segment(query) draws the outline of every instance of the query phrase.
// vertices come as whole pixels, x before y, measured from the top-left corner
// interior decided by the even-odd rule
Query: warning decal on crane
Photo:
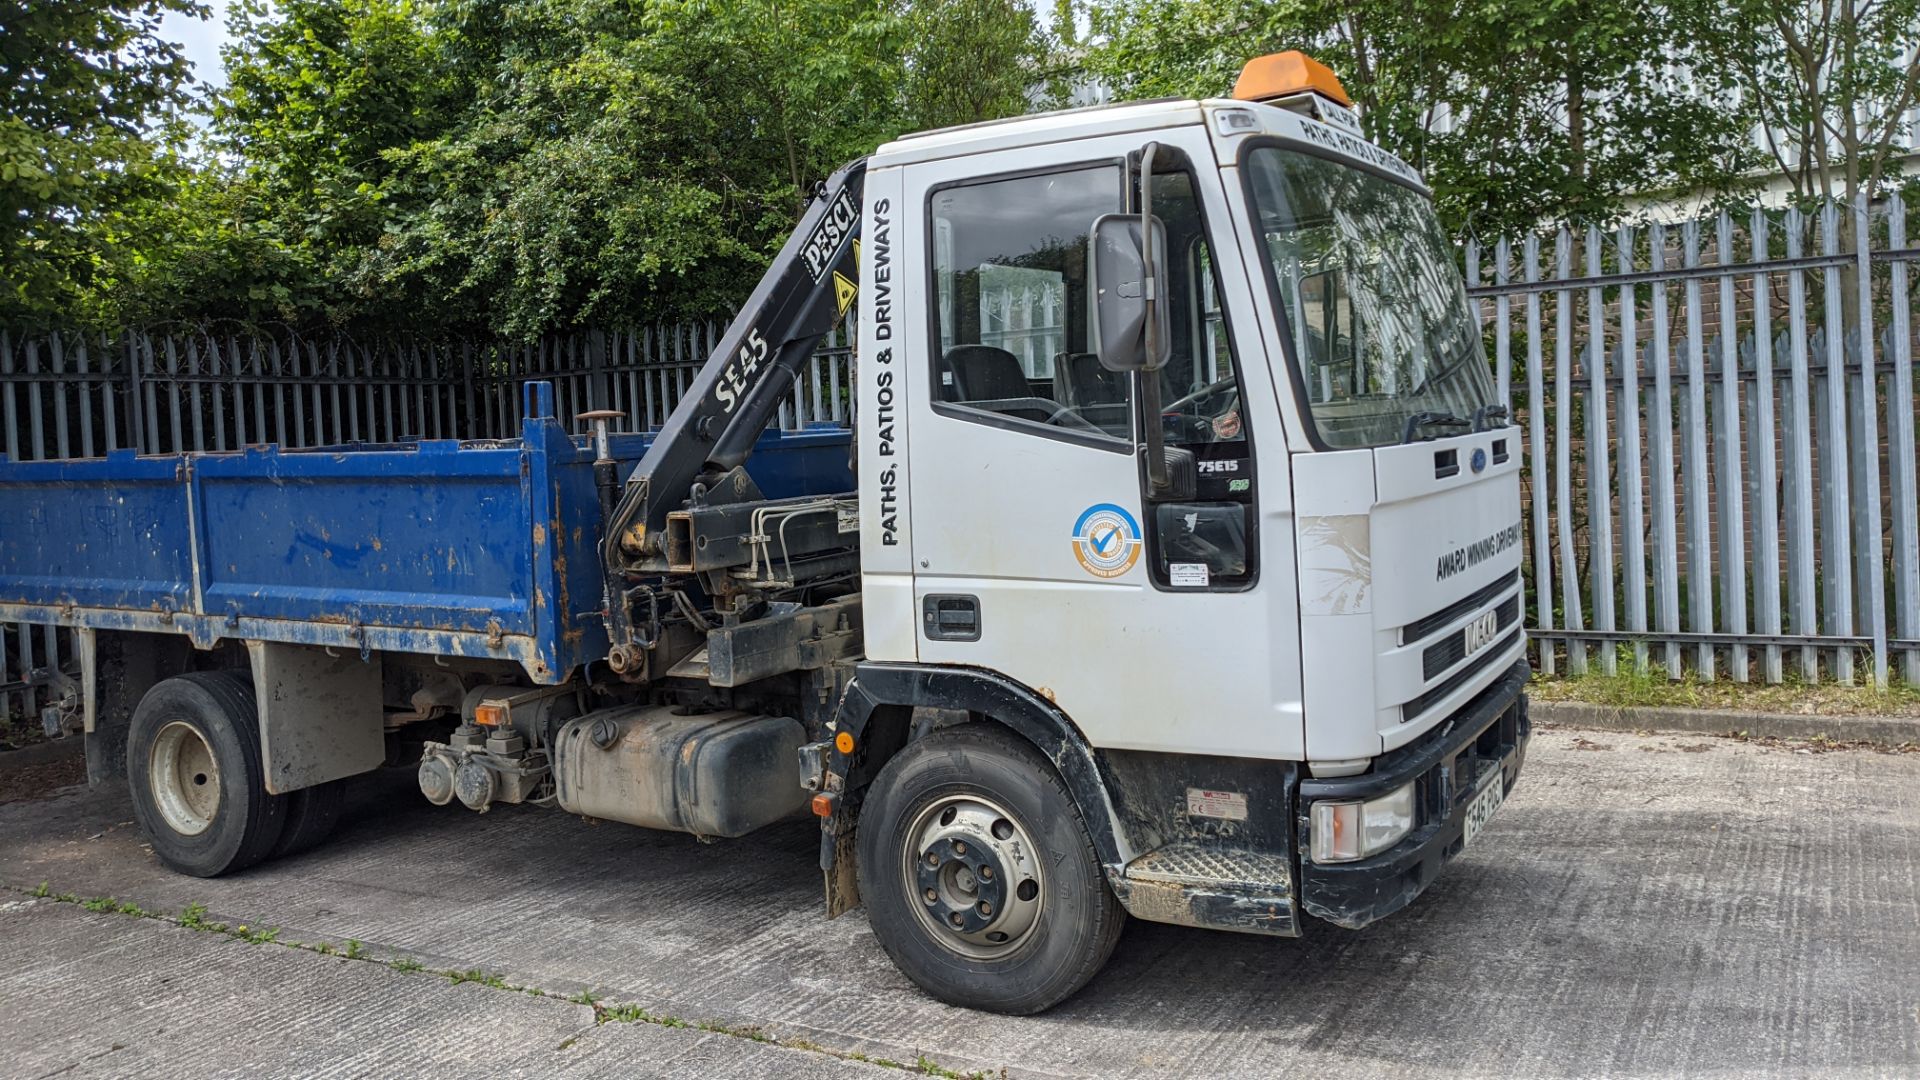
[[[844,316],[857,294],[857,288],[856,283],[836,269],[832,274],[837,311],[840,316]]]

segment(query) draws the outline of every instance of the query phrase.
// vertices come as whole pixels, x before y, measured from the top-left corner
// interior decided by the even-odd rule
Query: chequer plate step
[[[1291,864],[1285,857],[1245,849],[1194,844],[1171,844],[1137,857],[1125,867],[1124,876],[1133,881],[1157,881],[1186,884],[1213,884],[1271,886],[1285,887],[1291,880]]]

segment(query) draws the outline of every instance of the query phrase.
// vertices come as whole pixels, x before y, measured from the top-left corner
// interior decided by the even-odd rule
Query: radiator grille
[[[1463,626],[1423,650],[1423,681],[1431,680],[1461,660],[1465,656],[1466,634]],[[1497,622],[1496,633],[1507,631],[1519,618],[1519,595],[1511,595],[1495,609]]]
[[[1485,648],[1446,680],[1407,702],[1401,708],[1402,722],[1409,722],[1419,717],[1435,704],[1455,691],[1497,659],[1507,655],[1519,638],[1520,632],[1516,629],[1506,634],[1493,644]]]
[[[1468,612],[1484,606],[1520,583],[1520,572],[1517,568],[1511,575],[1507,575],[1457,601],[1402,628],[1400,643],[1406,645],[1419,641]]]

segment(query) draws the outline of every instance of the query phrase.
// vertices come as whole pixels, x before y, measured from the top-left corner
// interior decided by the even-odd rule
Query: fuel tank
[[[673,706],[627,706],[589,713],[562,726],[551,749],[558,802],[568,812],[656,829],[691,833],[705,837],[735,837],[802,812],[810,795],[799,783],[798,752],[805,739],[801,723],[790,718],[727,710],[686,715]]]

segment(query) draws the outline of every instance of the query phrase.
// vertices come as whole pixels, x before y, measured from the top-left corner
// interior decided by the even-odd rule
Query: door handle
[[[981,620],[977,596],[962,594],[932,594],[925,597],[923,603],[923,619],[926,635],[929,640],[948,641],[975,641],[981,638]]]

